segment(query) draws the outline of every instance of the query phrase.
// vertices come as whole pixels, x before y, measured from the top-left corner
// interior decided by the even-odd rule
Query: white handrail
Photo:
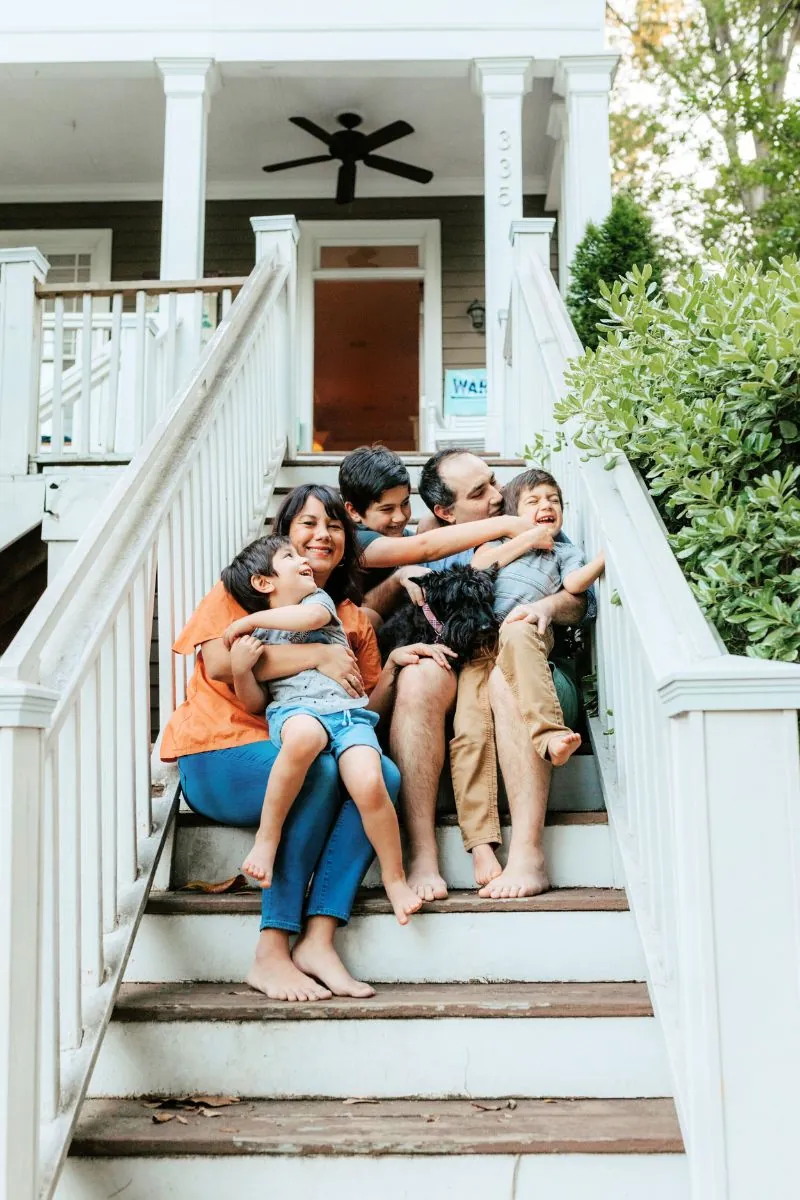
[[[623,454],[611,465],[594,458],[584,462],[566,427],[566,444],[560,449],[553,438],[552,469],[564,488],[566,529],[592,553],[605,548],[608,569],[597,586],[598,618],[595,642],[599,713],[590,723],[609,813],[623,859],[629,896],[643,941],[655,1009],[664,1030],[675,1083],[676,1101],[688,1150],[694,1200],[748,1200],[758,1194],[787,1200],[792,1194],[793,1105],[800,1060],[800,786],[796,710],[800,705],[800,667],[728,655],[694,600],[652,504]],[[555,434],[554,405],[564,394],[564,371],[581,347],[550,272],[532,249],[518,254],[512,290],[507,405],[517,399],[522,437]]]
[[[260,261],[221,323],[193,373],[150,432],[59,574],[47,590],[0,663],[0,865],[6,890],[0,912],[0,1064],[0,1198],[51,1196],[146,900],[177,794],[176,771],[162,767],[151,744],[149,662],[154,613],[158,609],[160,727],[185,694],[185,664],[170,653],[174,635],[235,552],[260,528],[289,431],[294,256],[284,251]]]

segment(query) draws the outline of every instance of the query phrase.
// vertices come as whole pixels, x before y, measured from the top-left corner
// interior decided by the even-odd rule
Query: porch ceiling
[[[313,67],[221,66],[221,86],[210,102],[208,149],[209,198],[326,197],[334,194],[337,163],[305,167],[268,177],[260,170],[265,163],[312,155],[323,149],[312,137],[287,122],[291,115],[304,115],[333,130],[337,113],[353,111],[363,114],[366,132],[402,117],[417,131],[384,152],[435,172],[431,185],[418,185],[364,168],[359,171],[358,195],[482,194],[483,133],[480,98],[471,91],[468,64],[446,64],[438,73],[402,64],[380,64],[381,77],[367,76],[362,66],[346,74]],[[161,80],[153,65],[142,65],[140,72],[43,68],[23,74],[6,69],[0,76],[0,110],[9,118],[0,123],[0,202],[148,199],[160,197],[165,103]],[[543,193],[552,144],[545,133],[551,94],[551,78],[536,77],[523,105],[525,191]]]

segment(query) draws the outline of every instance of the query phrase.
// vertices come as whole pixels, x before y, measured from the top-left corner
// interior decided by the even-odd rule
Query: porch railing
[[[152,746],[149,719],[149,658],[153,613],[157,606],[160,650],[158,669],[162,724],[185,695],[187,664],[169,652],[174,635],[232,555],[260,528],[289,431],[293,357],[294,235],[273,224],[274,237],[260,236],[263,256],[221,322],[190,378],[159,417],[97,516],[5,655],[0,669],[0,1198],[20,1200],[51,1196],[142,913],[177,795],[176,772],[162,767]]]
[[[797,710],[800,705],[800,667],[729,655],[697,606],[671,550],[651,499],[622,455],[610,471],[598,460],[584,461],[569,440],[559,451],[552,406],[563,395],[565,364],[582,350],[546,263],[541,231],[515,228],[515,266],[507,347],[506,406],[516,398],[521,442],[540,432],[552,448],[551,468],[565,489],[565,527],[591,554],[604,547],[608,566],[597,588],[599,609],[595,645],[599,714],[590,722],[609,812],[623,858],[629,896],[645,949],[651,990],[672,1065],[677,1105],[688,1151],[694,1200],[750,1200],[757,1195],[786,1200],[795,1193],[796,1086],[800,1071],[800,801]]]
[[[239,277],[158,283],[139,281],[99,284],[40,285],[36,288],[38,339],[41,348],[36,459],[40,462],[109,462],[129,459],[145,438],[199,354],[201,345],[225,316],[244,280]]]

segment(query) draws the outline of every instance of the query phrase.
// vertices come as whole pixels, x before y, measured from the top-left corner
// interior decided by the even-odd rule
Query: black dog
[[[420,607],[408,601],[387,620],[378,636],[381,653],[384,660],[393,649],[419,642],[429,644],[438,643],[447,646],[457,654],[459,664],[468,661],[481,649],[492,649],[496,645],[499,623],[493,611],[494,583],[498,569],[474,570],[469,566],[456,565],[440,572],[433,571],[414,580],[425,592],[425,605]]]

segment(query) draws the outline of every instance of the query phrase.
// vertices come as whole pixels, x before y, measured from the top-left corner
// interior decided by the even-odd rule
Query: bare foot
[[[430,861],[421,858],[413,861],[407,875],[408,886],[424,901],[428,902],[446,899],[448,894],[447,886],[438,869],[438,864],[435,858]]]
[[[478,887],[488,884],[502,873],[502,868],[497,858],[493,847],[487,843],[473,847],[471,852],[473,864],[475,881]]]
[[[251,850],[243,862],[242,871],[251,878],[261,887],[266,889],[271,886],[273,868],[278,846],[278,842],[257,837]]]
[[[257,955],[245,981],[254,989],[262,992],[270,999],[292,1002],[315,1001],[331,998],[331,991],[304,973],[289,959],[262,958]]]
[[[321,981],[335,996],[349,996],[359,998],[368,998],[375,995],[375,989],[368,984],[353,978],[347,970],[335,949],[329,945],[322,945],[309,938],[303,937],[295,944],[292,954],[292,959],[300,971]]]
[[[384,883],[384,888],[398,921],[402,925],[406,925],[410,916],[421,908],[423,900],[416,891],[412,889],[404,879]]]
[[[534,896],[548,890],[550,886],[542,853],[532,851],[523,855],[514,856],[512,847],[507,865],[503,871],[479,891],[480,897],[496,899],[508,899]]]
[[[580,734],[572,732],[567,732],[562,734],[556,734],[548,741],[548,758],[554,766],[564,765],[581,744]]]

